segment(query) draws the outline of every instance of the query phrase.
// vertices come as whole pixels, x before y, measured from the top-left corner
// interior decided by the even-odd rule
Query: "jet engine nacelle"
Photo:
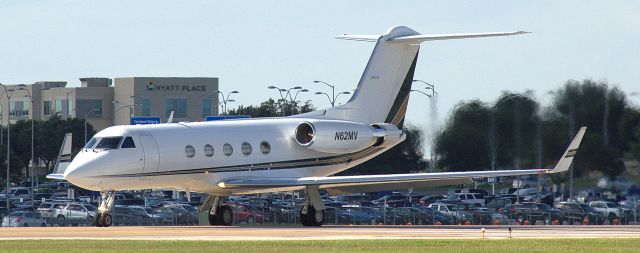
[[[372,146],[379,146],[385,144],[388,139],[391,143],[395,143],[402,139],[402,131],[393,125],[384,123],[368,125],[360,123],[354,122],[334,120],[312,120],[299,123],[295,130],[295,139],[298,144],[315,151],[329,153],[350,153],[359,151]]]

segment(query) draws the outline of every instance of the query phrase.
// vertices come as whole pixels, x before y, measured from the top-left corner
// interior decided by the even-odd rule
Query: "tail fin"
[[[62,143],[54,170],[54,173],[47,175],[47,178],[51,179],[55,179],[64,180],[64,177],[62,176],[72,160],[72,133],[66,133]]]
[[[462,34],[436,35],[423,35],[409,28],[401,26],[391,28],[384,34],[380,36],[372,35],[347,35],[339,36],[338,39],[375,42],[376,44],[354,94],[346,104],[326,110],[323,117],[337,119],[350,120],[365,123],[390,123],[402,127],[407,107],[419,50],[421,42],[427,41],[470,38],[513,35],[527,33],[522,31],[516,32],[500,33]]]

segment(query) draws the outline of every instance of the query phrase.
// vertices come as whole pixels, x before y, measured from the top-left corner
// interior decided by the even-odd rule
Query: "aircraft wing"
[[[259,177],[228,179],[222,181],[218,183],[219,187],[231,190],[252,189],[279,188],[285,188],[305,186],[315,186],[333,193],[345,193],[369,191],[374,191],[416,188],[432,186],[458,184],[470,182],[474,178],[516,176],[538,174],[553,174],[568,171],[583,137],[586,131],[586,127],[582,127],[572,141],[556,165],[553,169],[534,169],[512,170],[480,171],[428,173],[395,174],[381,175],[346,176],[312,177],[290,178],[267,178]]]

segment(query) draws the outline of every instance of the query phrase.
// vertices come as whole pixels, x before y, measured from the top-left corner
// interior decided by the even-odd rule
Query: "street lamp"
[[[429,83],[422,80],[415,79],[417,80],[412,80],[412,82],[420,82],[428,86],[424,88],[431,91],[431,95],[428,97],[433,97],[433,96],[438,93],[435,90],[435,85],[433,85]]]
[[[31,184],[30,196],[31,198],[31,203],[33,206],[34,196],[34,174],[33,176],[35,163],[34,156],[34,119],[33,98],[30,91],[24,87],[26,86],[22,84],[18,86],[18,90],[22,90],[26,92],[29,98],[30,103],[31,125],[31,158],[30,156],[31,164],[30,168]]]
[[[231,100],[230,97],[231,94],[236,94],[240,93],[236,90],[229,92],[225,98],[224,93],[218,90],[217,92],[222,98],[222,104],[220,101],[219,104],[223,105],[223,113],[226,114],[227,112],[227,103],[230,102],[235,102],[235,100]]]
[[[417,92],[425,95],[430,98],[433,96],[430,94],[428,94],[419,90],[412,90],[414,89],[410,90],[410,92]]]
[[[271,89],[277,89],[279,92],[281,99],[282,102],[283,100],[282,109],[282,115],[284,118],[285,114],[285,105],[288,97],[291,100],[289,101],[293,101],[293,95],[291,94],[291,90],[300,90],[304,89],[300,86],[295,86],[291,88],[287,89],[280,88],[275,86],[269,86],[266,88]]]
[[[323,81],[317,80],[312,82],[315,83],[322,83],[332,88],[332,95],[331,97],[335,99],[331,100],[330,98],[330,101],[333,108],[334,106],[336,94],[335,96],[335,86],[327,83]]]
[[[317,95],[322,95],[322,94],[326,95],[332,107],[334,107],[335,103],[335,102],[339,96],[340,95],[344,94],[346,95],[351,94],[351,92],[345,91],[337,94],[333,97],[332,97],[328,94],[324,92],[318,92],[314,93]]]
[[[7,213],[11,213],[10,210],[10,202],[8,196],[8,195],[10,191],[10,158],[9,160],[10,154],[10,119],[7,114],[7,146],[6,155],[7,163],[6,184],[6,203]],[[0,84],[4,89],[8,104],[10,104],[10,101],[11,95],[8,91],[7,87],[4,84],[0,83]],[[9,226],[11,220],[9,218]]]

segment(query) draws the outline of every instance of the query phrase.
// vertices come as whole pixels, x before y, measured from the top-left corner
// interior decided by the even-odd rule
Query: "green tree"
[[[241,105],[235,109],[230,109],[227,114],[230,115],[247,115],[255,118],[262,117],[278,117],[283,115],[292,115],[314,111],[315,109],[314,105],[309,101],[303,103],[298,101],[292,102],[277,102],[271,98],[266,101],[262,102],[259,106],[255,106],[251,105],[247,106]]]

